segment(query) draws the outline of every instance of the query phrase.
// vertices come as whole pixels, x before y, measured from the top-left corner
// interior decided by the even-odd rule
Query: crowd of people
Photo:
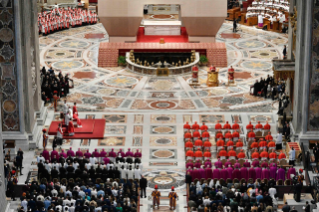
[[[39,181],[26,182],[21,198],[21,212],[31,211],[48,212],[101,212],[106,211],[110,212],[127,211],[137,211],[137,206],[140,184],[142,189],[141,197],[146,197],[145,188],[148,182],[142,175],[141,153],[137,150],[134,154],[129,148],[127,152],[120,151],[116,153],[113,148],[110,152],[106,152],[103,148],[100,152],[95,149],[91,154],[88,150],[84,153],[79,149],[76,153],[71,148],[65,153],[62,148],[60,155],[56,149],[50,152],[45,149],[37,158],[38,166],[38,177]]]
[[[285,96],[285,81],[283,80],[278,80],[278,82],[276,83],[274,82],[274,78],[268,75],[266,79],[261,78],[258,82],[258,79],[252,87],[251,85],[251,94],[255,96],[262,96],[265,98],[272,98],[272,100],[275,100],[276,98],[280,99],[284,94]]]
[[[72,27],[80,26],[88,24],[96,24],[97,22],[97,14],[94,12],[86,10],[82,10],[81,8],[72,8],[68,7],[67,9],[61,8],[57,8],[53,9],[50,11],[45,11],[41,13],[38,14],[38,23],[39,33],[41,33],[45,35],[58,31],[65,29],[69,29],[72,25]]]
[[[73,87],[73,80],[69,78],[69,74],[66,74],[64,77],[60,70],[60,72],[56,77],[55,72],[51,66],[47,71],[45,67],[43,67],[41,71],[41,77],[42,81],[41,86],[41,97],[44,102],[44,104],[54,101],[54,105],[56,109],[57,103],[57,102],[61,97],[65,97],[69,94],[69,90]]]

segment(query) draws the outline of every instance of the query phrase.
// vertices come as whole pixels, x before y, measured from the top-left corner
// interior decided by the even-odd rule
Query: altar
[[[181,35],[181,28],[182,24],[181,21],[153,21],[145,20],[144,23],[144,34],[147,35]]]

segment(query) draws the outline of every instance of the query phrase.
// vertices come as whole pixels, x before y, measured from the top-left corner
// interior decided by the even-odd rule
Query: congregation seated
[[[255,180],[251,179],[248,181],[244,179],[240,180],[236,178],[234,179],[224,179],[222,178],[218,179],[208,178],[210,179],[197,178],[193,180],[189,172],[186,176],[186,183],[189,185],[188,190],[188,207],[192,209],[193,212],[196,207],[200,211],[252,211],[256,209],[256,211],[268,211],[273,209],[273,200],[276,196],[275,180]]]
[[[60,30],[69,29],[71,25],[72,27],[81,26],[87,24],[96,24],[97,22],[97,15],[96,13],[89,10],[83,10],[79,8],[72,8],[68,7],[68,9],[61,8],[57,8],[53,9],[50,11],[45,11],[41,13],[38,13],[38,25],[39,33],[46,35]]]
[[[68,180],[64,179],[60,181],[55,178],[51,182],[44,178],[40,182],[36,181],[33,181],[25,186],[21,198],[22,211],[34,211],[63,212],[72,211],[76,212],[89,211],[115,211],[122,210],[137,211],[138,191],[139,184],[137,180],[133,181],[117,178],[109,178],[105,181],[103,181],[99,178],[95,179],[86,177],[82,178],[72,178]],[[86,173],[86,171],[83,171],[83,177]]]
[[[38,166],[38,176],[40,179],[45,178],[53,180],[54,178],[59,179],[67,178],[68,179],[83,175],[84,179],[90,177],[93,181],[98,178],[99,178],[105,181],[108,178],[137,179],[140,179],[143,167],[140,159],[142,154],[137,150],[134,155],[129,149],[125,154],[121,149],[117,154],[113,148],[110,152],[106,152],[103,148],[99,153],[96,148],[91,154],[88,150],[85,154],[79,149],[75,154],[71,147],[66,154],[63,149],[60,154],[55,150],[51,151],[51,153],[45,149],[43,151],[37,158]]]
[[[60,71],[57,77],[54,72],[54,70],[50,67],[48,72],[44,66],[41,71],[41,77],[42,81],[41,86],[41,97],[45,105],[47,102],[51,102],[54,98],[59,99],[62,97],[66,97],[69,93],[69,89],[73,87],[73,80],[69,78],[69,74],[66,74],[64,77]]]
[[[279,92],[283,92],[280,89],[278,93],[278,84],[274,83],[274,78],[268,75],[267,79],[265,79],[261,78],[258,82],[258,79],[252,87],[251,85],[250,93],[255,96],[262,96],[265,98],[269,98],[271,97],[273,101]],[[281,83],[280,84],[281,86]]]

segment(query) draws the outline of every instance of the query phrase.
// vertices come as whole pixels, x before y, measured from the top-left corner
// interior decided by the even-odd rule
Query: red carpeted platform
[[[174,35],[170,36],[164,35],[157,36],[147,35],[144,34],[144,27],[139,27],[138,33],[137,36],[137,42],[148,43],[150,42],[159,43],[160,39],[163,38],[164,38],[165,42],[168,43],[188,43],[188,35],[185,27],[181,27],[181,35]]]
[[[64,139],[103,139],[104,137],[105,123],[105,119],[81,119],[82,124],[82,128],[75,128],[75,132],[74,136],[70,136],[66,135],[63,136]],[[50,126],[48,133],[50,135],[56,135],[59,123],[62,123],[59,121],[53,121]],[[67,128],[63,127],[63,131],[65,132]]]

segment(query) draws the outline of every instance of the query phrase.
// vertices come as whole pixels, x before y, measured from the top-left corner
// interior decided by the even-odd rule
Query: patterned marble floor
[[[234,67],[237,86],[228,88],[225,84],[227,80],[227,67],[220,69],[220,86],[212,88],[206,87],[206,75],[203,67],[200,72],[200,87],[189,87],[190,74],[168,77],[153,77],[135,74],[124,68],[97,68],[98,46],[101,41],[108,41],[108,35],[101,24],[77,28],[40,38],[41,60],[41,66],[52,66],[55,70],[69,73],[74,80],[75,86],[71,91],[68,101],[76,101],[80,111],[94,111],[98,112],[115,111],[138,111],[142,112],[158,110],[173,110],[177,112],[194,111],[232,111],[240,112],[257,111],[271,112],[274,107],[271,101],[249,95],[249,87],[258,79],[272,73],[272,59],[281,58],[283,45],[287,43],[288,39],[285,35],[255,29],[242,26],[242,31],[232,35],[232,26],[225,22],[218,33],[216,41],[226,43],[228,52],[228,64]]]
[[[40,38],[41,60],[41,66],[51,66],[55,69],[70,74],[74,81],[75,88],[71,90],[71,95],[67,97],[67,102],[77,102],[81,119],[88,118],[105,118],[106,124],[103,140],[67,140],[61,148],[79,148],[92,151],[96,148],[113,148],[117,150],[131,148],[135,151],[138,149],[142,151],[143,171],[151,186],[159,184],[163,196],[167,195],[170,187],[174,185],[180,197],[178,201],[179,209],[176,211],[183,211],[186,204],[184,179],[185,161],[183,134],[183,123],[187,121],[191,123],[205,121],[209,127],[210,133],[214,132],[214,125],[219,119],[223,124],[228,120],[231,124],[237,119],[241,127],[241,137],[246,134],[245,126],[250,121],[255,124],[258,120],[264,123],[268,120],[274,135],[277,116],[274,110],[278,104],[262,98],[253,97],[249,95],[249,87],[255,80],[272,74],[272,68],[271,59],[282,58],[281,52],[284,44],[288,42],[287,36],[242,26],[242,31],[235,34],[232,33],[232,25],[225,22],[218,33],[216,40],[220,42],[225,42],[228,50],[228,64],[233,66],[236,71],[236,87],[225,87],[227,68],[221,68],[220,73],[221,87],[209,88],[205,85],[206,78],[204,69],[200,70],[200,87],[195,88],[187,85],[191,75],[186,75],[167,77],[151,77],[132,73],[124,68],[97,68],[97,61],[99,41],[108,41],[108,35],[101,24],[77,28]],[[51,104],[45,127],[49,127],[51,121],[57,119],[59,113],[54,113]],[[151,199],[143,199],[141,203],[143,204],[142,211],[150,211]],[[35,156],[40,150],[27,159],[33,162],[30,168],[35,168]],[[163,200],[162,205],[168,205],[168,200]],[[147,189],[150,195],[151,189]],[[21,178],[20,183],[25,181]]]

